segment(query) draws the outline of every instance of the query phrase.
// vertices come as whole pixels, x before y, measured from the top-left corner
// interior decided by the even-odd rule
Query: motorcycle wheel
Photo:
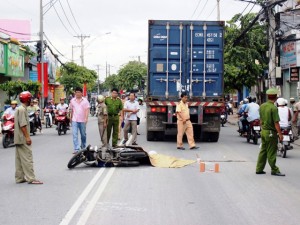
[[[282,155],[282,158],[286,158],[287,148],[286,144],[285,146],[284,144],[282,147],[282,153],[281,151]]]
[[[69,162],[67,166],[68,166],[69,169],[71,169],[80,164],[86,160],[86,158],[84,154],[84,152],[87,150],[85,149],[83,150],[81,150],[72,157]]]
[[[247,132],[247,141],[249,144],[251,137],[251,136],[250,132]]]
[[[62,123],[58,122],[57,126],[58,132],[59,137],[61,134],[61,124]]]
[[[50,121],[48,117],[46,117],[46,128],[48,128],[48,124],[49,126]]]
[[[258,136],[255,132],[253,139],[253,143],[256,145],[258,142]]]
[[[7,133],[4,133],[2,139],[3,148],[7,148],[9,146],[10,142],[10,138],[9,138]]]

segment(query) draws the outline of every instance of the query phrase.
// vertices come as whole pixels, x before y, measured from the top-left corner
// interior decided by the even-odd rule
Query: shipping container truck
[[[224,21],[183,21],[149,20],[148,61],[148,72],[146,102],[147,108],[147,141],[159,140],[163,140],[168,133],[174,131],[177,127],[176,106],[180,100],[181,93],[185,92],[188,93],[189,98],[190,118],[194,128],[194,136],[196,140],[217,142],[219,138],[220,126],[220,112],[224,106],[223,95],[224,84],[223,79],[224,67],[223,63],[224,29]]]

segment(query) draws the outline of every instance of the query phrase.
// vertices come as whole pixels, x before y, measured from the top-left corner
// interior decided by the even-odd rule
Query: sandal
[[[29,182],[29,184],[42,184],[44,183],[38,180],[34,180],[34,181]]]

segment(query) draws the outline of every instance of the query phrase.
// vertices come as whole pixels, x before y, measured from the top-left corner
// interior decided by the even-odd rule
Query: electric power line
[[[202,0],[199,0],[195,9],[191,17],[192,19],[195,14]]]
[[[65,55],[61,53],[52,43],[45,33],[44,34],[44,35],[46,39],[49,43],[61,56],[69,61],[72,61],[70,59],[64,56]]]
[[[207,17],[208,19],[210,17],[215,10],[217,6],[217,4],[216,4],[213,9]]]
[[[66,14],[62,4],[61,5],[61,1],[59,0],[60,5],[65,16],[70,26],[75,33],[78,34],[75,30],[71,23],[70,22]]]
[[[53,6],[53,7],[60,21],[64,27],[71,36],[74,36],[69,30],[63,22],[56,9],[54,5]]]
[[[9,32],[14,34],[23,35],[27,35],[25,36],[29,35],[38,36],[38,34],[32,33],[33,34],[29,33],[24,33],[12,31],[2,28],[0,28],[0,30],[4,31],[5,32]]]
[[[76,25],[80,31],[82,33],[81,29],[78,24],[76,19],[71,8],[68,0],[67,1],[67,3],[72,16],[76,24]]]
[[[206,0],[206,1],[202,9],[198,15],[197,18],[198,19],[204,10],[208,2],[208,0]]]

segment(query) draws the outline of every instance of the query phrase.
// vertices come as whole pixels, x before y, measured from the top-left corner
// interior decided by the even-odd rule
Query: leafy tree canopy
[[[72,93],[72,89],[73,90],[77,87],[83,87],[84,83],[87,83],[87,87],[88,91],[92,90],[95,86],[97,81],[97,73],[93,70],[88,69],[85,67],[83,67],[71,62],[70,62],[68,63],[67,63],[60,69],[61,75],[58,79],[59,82],[64,86],[67,93],[68,94]]]
[[[1,84],[0,85],[0,89],[6,92],[8,96],[8,100],[5,102],[9,102],[11,98],[12,99],[16,99],[19,94],[24,91],[28,91],[32,93],[33,95],[37,94],[41,86],[42,85],[38,82],[33,81],[29,80],[25,82],[18,80],[15,80],[11,81],[7,81]]]
[[[240,14],[235,15],[231,20],[227,22],[225,36],[224,66],[224,75],[225,91],[229,92],[233,90],[241,90],[244,85],[249,88],[257,83],[257,78],[263,74],[263,70],[267,68],[267,57],[266,59],[267,43],[266,26],[257,22],[240,40],[238,44],[234,46],[233,43],[245,28],[249,25],[256,15],[254,12],[243,16]]]

